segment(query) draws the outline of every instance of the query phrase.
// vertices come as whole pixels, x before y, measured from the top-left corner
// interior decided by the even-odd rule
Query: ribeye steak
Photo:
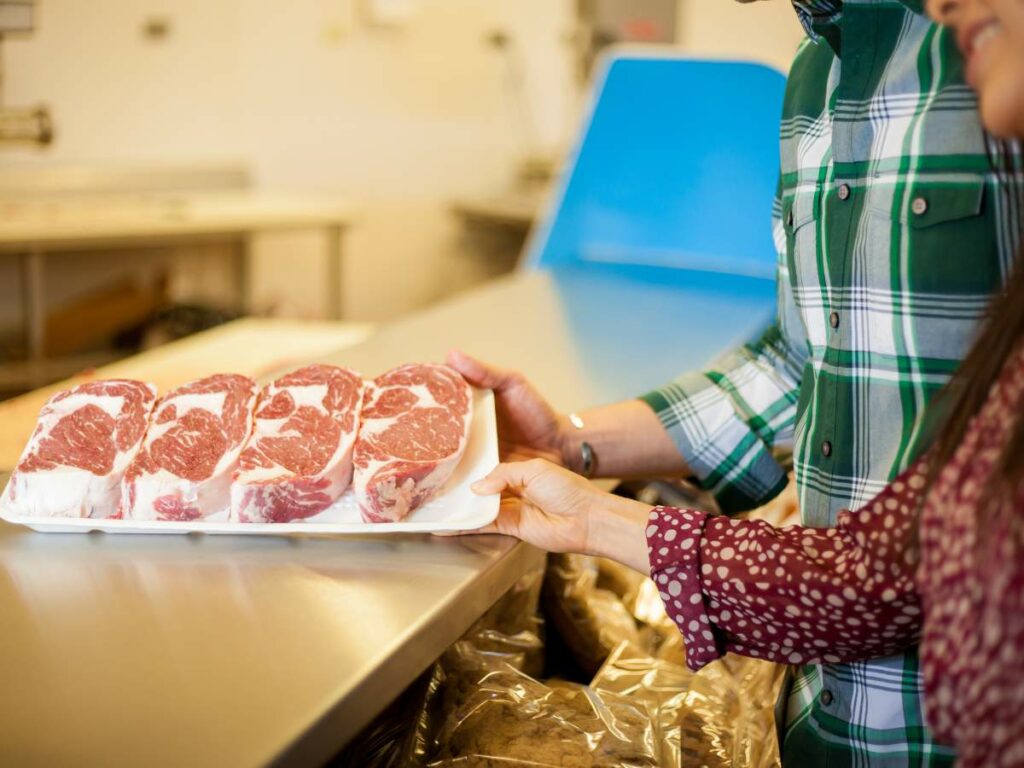
[[[352,452],[357,433],[364,382],[360,375],[347,369],[326,365],[311,365],[282,377],[262,389],[256,406],[253,431],[241,456],[231,489],[231,519],[236,521],[285,523],[319,514],[333,504],[350,485],[352,477]]]
[[[472,391],[461,375],[447,366],[435,364],[414,364],[396,368],[380,376],[368,385],[364,398],[359,435],[355,448],[353,489],[363,518],[368,522],[400,521],[431,498],[445,483],[461,459],[466,447],[472,415]]]
[[[251,378],[234,374],[217,374],[185,385],[164,395],[156,406],[141,450],[124,475],[122,501],[123,516],[131,519],[195,520],[228,510],[231,478],[251,429],[257,386]]]
[[[54,395],[42,409],[35,430],[11,478],[6,501],[11,511],[23,515],[104,518],[116,515],[120,498],[122,475],[139,450],[156,397],[153,385],[131,380],[100,380],[86,383]]]

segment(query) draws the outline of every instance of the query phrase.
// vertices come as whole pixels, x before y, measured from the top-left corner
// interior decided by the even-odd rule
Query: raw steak
[[[247,377],[234,374],[219,374],[189,383],[163,396],[155,408],[141,451],[125,473],[122,506],[124,517],[134,519],[195,520],[228,510],[231,477],[250,432],[257,389],[255,382]]]
[[[325,510],[349,487],[352,477],[352,452],[358,428],[358,417],[364,384],[361,376],[349,370],[327,365],[311,365],[280,378],[262,389],[257,403],[252,434],[241,456],[231,489],[231,519],[242,522],[288,522],[313,516]]]
[[[354,492],[363,518],[368,522],[400,521],[432,497],[445,483],[461,459],[467,443],[472,410],[472,391],[461,375],[447,366],[434,364],[419,364],[399,367],[380,376],[368,386],[361,415],[361,426],[354,454]]]
[[[56,517],[111,517],[117,513],[120,497],[120,483],[126,468],[138,453],[156,397],[153,385],[131,380],[100,380],[86,383],[54,395],[42,409],[34,432],[11,478],[5,504],[16,514]]]

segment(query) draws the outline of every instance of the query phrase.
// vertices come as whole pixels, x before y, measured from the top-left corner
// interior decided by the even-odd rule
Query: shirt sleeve
[[[835,529],[818,529],[800,526],[776,528],[760,520],[736,520],[691,510],[654,507],[647,530],[651,571],[667,611],[684,636],[688,666],[695,670],[729,652],[785,663],[841,663],[865,658],[889,655],[914,644],[920,635],[922,615],[914,578],[918,555],[915,535],[917,502],[925,483],[923,462],[918,462],[859,512],[841,511]]]
[[[792,448],[800,386],[808,356],[807,338],[791,289],[786,256],[786,239],[781,217],[781,202],[778,195],[773,208],[773,228],[778,255],[777,284],[777,320],[756,340],[726,354],[705,371],[689,373],[640,398],[651,407],[704,487],[714,494],[723,510],[730,513],[756,507],[780,492],[787,482],[786,472],[773,456],[774,449]]]

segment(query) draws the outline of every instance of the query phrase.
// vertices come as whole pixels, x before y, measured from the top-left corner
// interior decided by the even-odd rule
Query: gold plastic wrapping
[[[654,768],[672,763],[663,761],[653,722],[645,705],[623,696],[595,690],[589,686],[567,683],[544,684],[508,667],[488,674],[445,725],[438,740],[442,746],[432,766],[458,766],[468,768],[506,768],[513,765],[552,768]]]
[[[715,768],[730,766],[749,766],[753,768],[770,768],[781,764],[775,720],[775,707],[784,685],[786,667],[761,660],[731,655],[709,665],[700,671],[679,703],[680,715],[680,747],[682,764]]]
[[[653,721],[663,765],[685,766],[770,768],[781,765],[775,723],[775,704],[782,691],[786,667],[730,654],[695,673],[678,664],[649,656],[640,650],[624,644],[613,652],[591,684],[596,690],[617,694],[645,704]]]
[[[466,700],[478,691],[483,680],[496,670],[539,675],[544,667],[543,623],[537,611],[544,572],[538,569],[526,574],[454,644],[442,656],[434,665],[350,744],[328,764],[333,768],[420,768],[428,763],[438,751],[438,734]]]
[[[588,676],[594,674],[612,651],[624,640],[638,646],[642,643],[637,623],[621,598],[614,591],[597,587],[599,572],[598,563],[594,558],[571,555],[550,555],[543,591],[543,605],[553,630],[558,633],[580,667]]]

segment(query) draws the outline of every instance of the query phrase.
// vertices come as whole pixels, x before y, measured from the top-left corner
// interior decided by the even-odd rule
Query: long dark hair
[[[938,434],[931,465],[931,484],[953,456],[964,437],[972,419],[982,407],[1008,359],[1024,340],[1024,251],[1022,251],[1005,287],[992,301],[980,334],[955,375],[940,397],[940,408],[946,421]],[[1009,442],[1006,446],[996,467],[990,492],[1014,487],[1024,479],[1024,418],[1018,418]]]

